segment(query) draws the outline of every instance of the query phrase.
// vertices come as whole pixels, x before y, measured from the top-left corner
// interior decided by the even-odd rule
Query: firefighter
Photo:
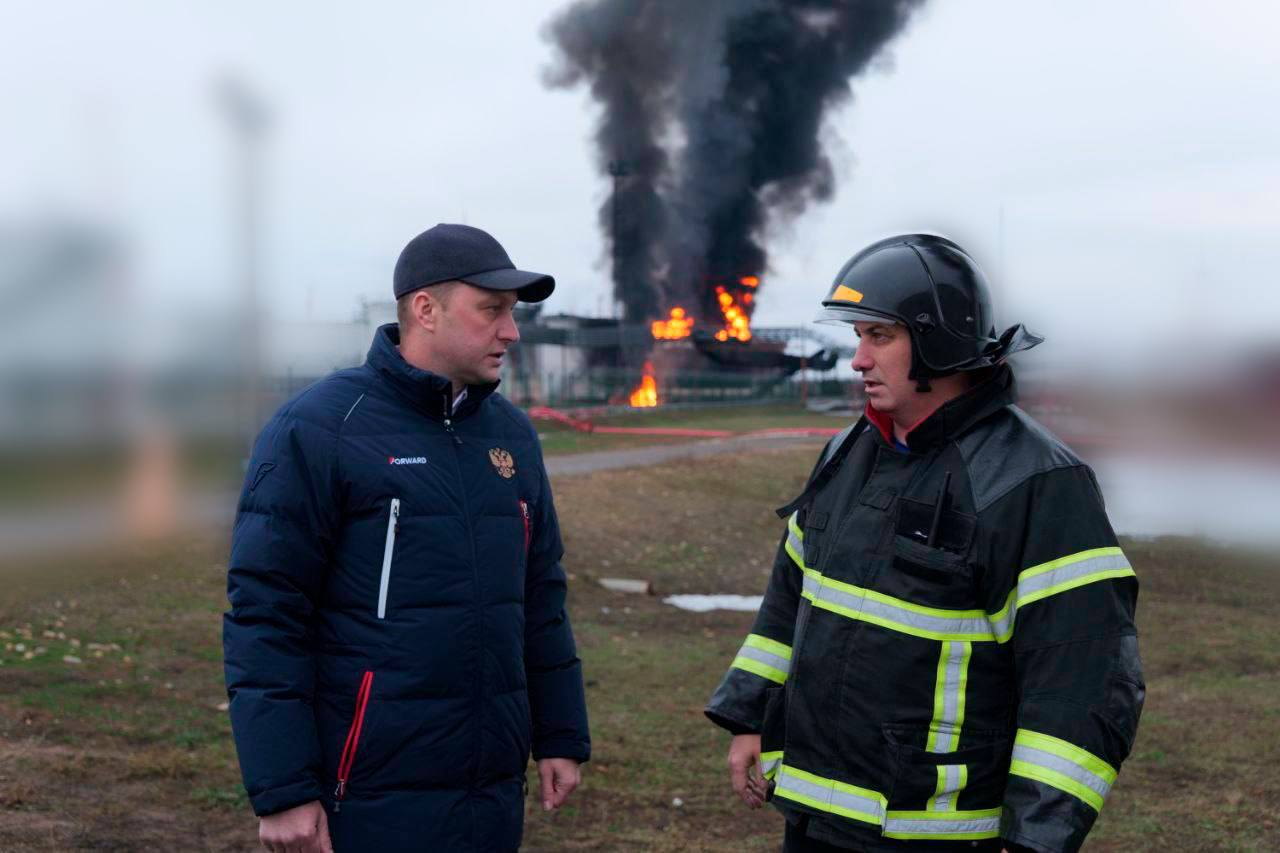
[[[1015,405],[1015,383],[1007,357],[1042,342],[1019,325],[997,336],[986,281],[972,258],[952,240],[914,233],[879,241],[855,255],[838,273],[818,320],[852,325],[860,341],[852,366],[863,375],[868,400],[863,417],[827,444],[802,493],[778,514],[788,519],[762,606],[750,634],[706,707],[708,717],[734,734],[728,758],[734,790],[752,807],[769,800],[786,816],[784,850],[1078,850],[1133,744],[1144,693],[1134,619],[1138,583],[1108,521],[1094,473],[1071,450]]]

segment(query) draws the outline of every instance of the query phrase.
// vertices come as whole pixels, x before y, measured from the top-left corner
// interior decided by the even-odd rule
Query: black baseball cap
[[[516,291],[519,300],[526,302],[540,302],[550,296],[555,286],[554,278],[549,275],[515,269],[507,253],[494,237],[481,229],[466,225],[441,223],[416,236],[406,246],[400,255],[394,270],[394,292],[397,299],[409,292],[440,282],[459,280],[490,290]]]

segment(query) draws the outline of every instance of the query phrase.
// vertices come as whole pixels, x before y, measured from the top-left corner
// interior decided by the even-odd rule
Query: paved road
[[[728,453],[737,453],[807,444],[821,445],[826,439],[802,435],[772,434],[768,435],[745,435],[686,443],[657,445],[619,450],[603,451],[548,457],[546,463],[549,474],[556,477],[573,476],[607,470],[654,465],[678,459],[704,457]]]

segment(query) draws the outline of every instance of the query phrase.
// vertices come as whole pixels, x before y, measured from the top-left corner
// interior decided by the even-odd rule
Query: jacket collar
[[[442,420],[449,416],[458,421],[474,412],[480,405],[498,386],[498,382],[466,386],[466,395],[456,412],[452,412],[452,385],[449,379],[415,367],[405,361],[398,348],[400,337],[397,323],[382,325],[377,329],[365,363],[397,391],[435,420]]]
[[[911,429],[906,436],[907,445],[911,453],[918,453],[956,437],[995,412],[1016,402],[1016,385],[1011,368],[1006,364],[1002,364],[980,383],[944,404]],[[866,412],[867,419],[876,427],[887,444],[893,446],[893,426],[889,416],[876,410],[868,402]]]

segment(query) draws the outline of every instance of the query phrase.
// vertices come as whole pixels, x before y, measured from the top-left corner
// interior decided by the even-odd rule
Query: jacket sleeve
[[[256,815],[275,813],[320,798],[321,755],[312,707],[315,684],[315,666],[312,649],[313,617],[329,564],[338,513],[335,436],[314,425],[297,420],[285,410],[275,416],[259,436],[250,460],[234,526],[228,576],[229,608],[223,620],[224,665],[232,725],[244,783]]]
[[[566,607],[566,575],[561,564],[563,548],[549,480],[540,457],[541,494],[535,505],[525,590],[525,666],[532,717],[532,752],[535,760],[556,757],[585,762],[590,758],[590,741],[582,671]]]
[[[777,550],[768,586],[753,626],[705,709],[708,719],[735,734],[752,734],[761,732],[768,690],[785,684],[789,673],[792,650],[791,646],[803,580],[803,546],[802,523],[804,510],[798,510],[788,518],[786,530]]]
[[[1016,731],[1002,814],[1001,838],[1043,853],[1078,850],[1091,828],[1133,744],[1145,692],[1134,622],[1138,582],[1110,527],[1092,471],[1083,465],[1061,468],[1032,477],[994,504],[982,587],[996,640],[1011,647],[1017,686]]]

